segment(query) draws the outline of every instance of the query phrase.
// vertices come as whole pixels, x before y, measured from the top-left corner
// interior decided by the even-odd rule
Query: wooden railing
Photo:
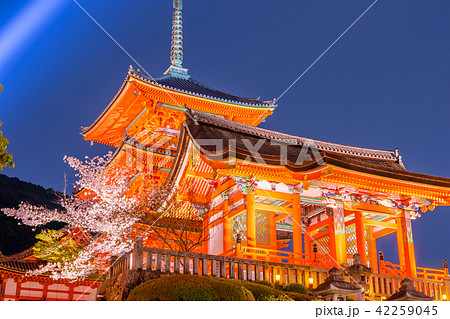
[[[381,274],[374,274],[369,277],[370,293],[378,299],[387,298],[399,290],[401,281],[405,278],[398,276],[393,276]],[[446,293],[445,286],[445,282],[441,280],[434,280],[412,279],[414,283],[416,290],[422,292],[431,297],[434,297],[435,300],[443,300]]]
[[[380,274],[388,275],[393,276],[405,277],[406,275],[406,271],[405,266],[396,264],[383,260],[379,260]]]
[[[429,280],[433,280],[437,281],[442,280],[448,275],[444,269],[437,269],[421,267],[416,267],[417,277],[419,279]],[[388,275],[393,276],[406,277],[406,271],[405,266],[392,263],[384,260],[379,260],[380,270],[380,274]]]
[[[416,268],[418,278],[426,280],[443,280],[446,276],[446,272],[442,269],[436,269],[420,267]]]
[[[228,251],[221,254],[222,256],[242,258],[248,259],[291,264],[323,268],[330,268],[335,264],[330,256],[318,253],[309,254],[301,253],[296,253],[288,251],[275,250],[258,247],[257,248],[253,247],[244,246],[232,248]]]

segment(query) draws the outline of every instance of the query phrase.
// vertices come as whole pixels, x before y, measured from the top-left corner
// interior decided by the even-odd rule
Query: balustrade
[[[311,288],[316,287],[325,281],[329,270],[333,265],[329,257],[317,254],[312,261],[307,259],[308,255],[257,248],[242,247],[242,256],[250,259],[230,257],[238,253],[232,250],[223,256],[166,250],[144,247],[136,247],[132,253],[123,256],[117,260],[112,259],[109,277],[115,278],[129,270],[143,269],[149,271],[155,271],[164,274],[176,274],[180,273],[213,277],[236,279],[245,281],[264,280],[274,283],[278,280],[280,284],[289,283],[299,283]],[[378,300],[389,297],[400,288],[400,283],[404,276],[405,271],[403,266],[380,260],[380,274],[372,274],[369,278],[370,293]],[[418,278],[412,279],[417,290],[435,298],[435,300],[443,300],[447,298],[449,281],[445,270],[417,267]],[[300,260],[310,262],[302,265],[292,264]],[[279,256],[281,252],[285,256]]]
[[[275,283],[276,279],[276,273],[280,274],[280,283],[310,283],[309,278],[314,278],[315,287],[324,281],[327,275],[328,269],[310,266],[301,266],[278,262],[230,257],[164,250],[153,248],[142,247],[142,249],[135,249],[132,254],[126,255],[114,262],[110,270],[110,278],[117,278],[119,274],[131,270],[135,270],[139,268],[150,271],[154,271],[167,274],[175,274],[180,273],[213,277],[217,277],[235,279],[248,281],[265,280]],[[278,256],[281,258],[289,258],[289,256]]]
[[[386,275],[384,274],[372,274],[369,278],[370,291],[372,295],[376,297],[376,299],[382,299],[390,297],[393,294],[400,288],[400,284],[404,277]],[[445,282],[441,280],[426,280],[418,278],[416,279],[412,279],[415,287],[418,291],[422,292],[427,295],[432,297],[436,300],[444,300],[445,292]]]

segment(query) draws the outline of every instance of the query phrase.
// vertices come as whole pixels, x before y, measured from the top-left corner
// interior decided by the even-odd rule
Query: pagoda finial
[[[173,15],[172,30],[171,57],[170,55],[171,65],[165,74],[176,74],[180,76],[188,76],[187,72],[188,70],[182,67],[183,57],[183,48],[182,25],[182,0],[174,0],[173,3],[174,11]]]
[[[175,10],[173,14],[172,35],[171,58],[171,65],[178,67],[182,67],[183,56],[182,37],[182,0],[174,0],[173,5]]]

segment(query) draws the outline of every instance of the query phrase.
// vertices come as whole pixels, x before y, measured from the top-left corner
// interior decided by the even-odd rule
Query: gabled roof
[[[304,172],[327,164],[354,171],[405,181],[450,188],[450,178],[440,177],[406,171],[396,150],[385,150],[357,147],[308,139],[301,137],[285,134],[230,121],[222,118],[190,110],[191,117],[187,117],[184,125],[183,134],[188,134],[194,142],[212,139],[223,141],[223,146],[221,150],[216,150],[214,145],[197,145],[203,155],[212,161],[219,161],[218,157],[224,162],[233,157],[242,160],[249,160],[255,163],[262,163],[275,166],[284,166],[292,172]],[[308,146],[308,153],[312,160],[301,162],[297,161],[301,154],[303,146]],[[287,143],[286,159],[282,156],[279,144],[273,142]],[[313,156],[312,149],[316,149],[320,154],[320,160]],[[259,145],[257,152],[249,150],[248,145],[254,146]],[[236,144],[232,151],[231,142]]]
[[[400,158],[396,150],[383,150],[359,147],[320,141],[282,133],[252,126],[232,121],[192,110],[190,110],[191,116],[199,122],[217,127],[218,128],[239,133],[250,135],[254,137],[272,140],[275,140],[293,145],[297,145],[301,146],[312,142],[316,146],[318,150],[340,154],[363,157],[375,160],[382,159],[395,161],[399,163],[399,168],[404,168],[400,162]]]

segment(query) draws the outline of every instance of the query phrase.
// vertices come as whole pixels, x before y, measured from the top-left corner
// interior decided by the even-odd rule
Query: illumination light
[[[275,277],[277,282],[281,281],[280,280],[280,276],[278,273]]]
[[[313,278],[309,278],[309,284],[313,284],[314,283],[314,279]]]
[[[24,8],[4,27],[0,31],[0,70],[11,63],[10,58],[17,56],[21,49],[25,48],[31,41],[36,34],[40,31],[51,21],[50,19],[57,13],[58,9],[67,3],[67,1],[59,0],[54,0],[42,1],[37,0],[33,1],[27,1],[28,5]]]
[[[445,300],[447,300],[447,295],[442,295],[442,299]]]

